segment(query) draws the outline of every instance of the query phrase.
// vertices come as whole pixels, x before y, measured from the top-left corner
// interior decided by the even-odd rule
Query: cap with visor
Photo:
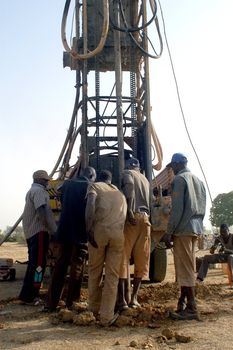
[[[52,179],[45,170],[38,170],[33,173],[33,178],[34,180],[37,179],[51,180]]]
[[[179,163],[186,164],[188,162],[187,158],[184,154],[180,153],[177,153],[173,154],[171,161],[171,162],[166,165],[166,167],[170,167],[173,166],[171,165],[175,163]]]

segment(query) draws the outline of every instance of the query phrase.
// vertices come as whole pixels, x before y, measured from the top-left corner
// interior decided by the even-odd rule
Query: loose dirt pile
[[[233,338],[232,329],[233,303],[233,291],[229,287],[227,277],[220,269],[210,270],[205,283],[197,286],[197,301],[201,316],[201,321],[172,321],[169,317],[169,311],[175,309],[180,290],[174,282],[174,270],[172,257],[170,253],[169,258],[167,279],[161,284],[143,284],[140,291],[139,300],[142,308],[136,309],[128,309],[121,314],[113,327],[106,328],[100,327],[99,322],[87,309],[88,292],[86,284],[83,286],[80,303],[75,303],[73,310],[67,310],[61,301],[60,312],[49,314],[41,312],[42,305],[36,307],[20,305],[17,296],[22,284],[26,266],[16,264],[17,272],[15,282],[0,282],[0,349],[33,349],[58,350],[63,349],[102,350],[113,349],[118,350],[134,348],[141,349],[231,349]],[[22,246],[7,244],[4,252],[1,246],[4,257],[12,257],[16,260],[25,261],[27,253],[26,248]],[[45,297],[49,278],[47,275],[41,294],[42,301]]]

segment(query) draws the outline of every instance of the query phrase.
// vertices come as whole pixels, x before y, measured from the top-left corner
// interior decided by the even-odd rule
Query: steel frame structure
[[[80,100],[77,109],[77,119],[80,126],[81,139],[79,159],[75,167],[76,171],[85,167],[89,164],[95,167],[98,173],[102,168],[109,169],[113,174],[113,182],[119,185],[119,183],[126,159],[133,156],[139,159],[142,170],[151,183],[152,177],[150,99],[149,74],[149,57],[144,52],[148,51],[147,26],[143,27],[147,22],[147,7],[146,0],[124,1],[112,0],[108,5],[110,23],[106,40],[101,52],[89,58],[85,58],[98,44],[100,40],[103,23],[104,1],[100,0],[75,0],[75,24],[76,32],[73,42],[72,51],[64,53],[64,65],[76,71],[76,86]],[[124,26],[122,11],[129,27],[135,27],[140,23],[143,29],[140,33],[136,31],[129,34]],[[75,57],[75,52],[81,52],[84,58],[79,59]],[[69,169],[63,167],[63,173]],[[145,51],[140,51],[139,46]],[[134,41],[139,42],[137,46]]]

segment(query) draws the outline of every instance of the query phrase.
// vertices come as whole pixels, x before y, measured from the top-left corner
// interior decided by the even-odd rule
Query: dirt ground
[[[233,290],[229,288],[227,275],[223,273],[222,268],[210,269],[204,285],[197,286],[197,300],[201,317],[200,321],[172,321],[169,317],[169,313],[176,305],[179,290],[174,282],[174,275],[173,258],[170,251],[168,258],[168,272],[164,282],[156,284],[142,284],[139,301],[143,307],[139,310],[131,310],[121,315],[114,326],[107,328],[101,328],[97,322],[93,322],[90,314],[86,313],[87,287],[84,283],[82,294],[82,303],[77,304],[73,312],[62,311],[58,314],[45,314],[41,312],[42,306],[24,306],[19,304],[17,296],[21,287],[26,266],[15,262],[16,272],[16,282],[0,281],[0,349],[36,349],[57,350],[75,349],[105,350],[112,349],[116,350],[131,349],[232,349],[233,334],[232,329],[233,303]],[[27,261],[27,250],[25,246],[15,243],[4,243],[0,248],[0,258],[12,258],[16,261]],[[41,294],[42,300],[45,296],[50,274],[47,272]],[[198,255],[203,255],[205,252],[199,250]]]

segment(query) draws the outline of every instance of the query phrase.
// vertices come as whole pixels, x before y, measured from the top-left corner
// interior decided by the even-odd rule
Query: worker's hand
[[[215,250],[215,247],[213,245],[210,249],[210,254],[214,254]]]
[[[172,235],[167,233],[165,233],[162,237],[160,241],[160,242],[164,242],[166,246],[166,248],[171,249],[169,248],[173,248],[172,239]]]
[[[88,241],[94,248],[98,248],[98,246],[94,238],[94,233],[93,231],[89,231],[87,235],[88,237]]]
[[[129,221],[131,225],[136,225],[137,223],[136,219],[135,218],[133,213],[129,212],[128,215],[128,221]]]

